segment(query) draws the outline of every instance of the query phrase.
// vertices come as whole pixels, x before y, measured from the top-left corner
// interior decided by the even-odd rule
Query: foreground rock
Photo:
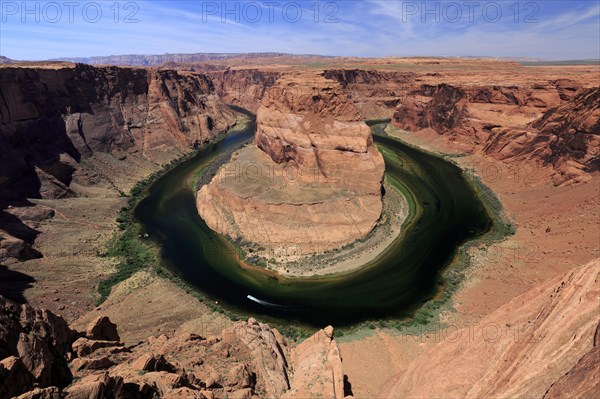
[[[7,398],[19,395],[33,388],[34,384],[44,387],[49,386],[63,387],[70,383],[72,377],[66,359],[71,349],[70,345],[73,334],[64,319],[44,309],[38,309],[25,305],[17,304],[0,296],[0,398]]]
[[[374,145],[370,130],[348,97],[337,82],[328,80],[318,74],[303,73],[281,77],[263,99],[257,114],[257,129],[253,146],[246,147],[234,154],[229,163],[223,166],[211,183],[201,188],[197,197],[199,213],[211,228],[240,242],[251,242],[265,249],[272,255],[282,257],[320,252],[339,247],[363,237],[371,231],[380,217],[382,208],[382,183],[384,168],[383,158]]]
[[[477,326],[458,330],[452,330],[449,337],[421,355],[410,365],[405,373],[389,382],[387,387],[381,393],[381,397],[398,398],[446,397],[451,398],[515,398],[568,397],[596,397],[590,393],[597,392],[597,376],[600,372],[600,362],[597,356],[597,333],[600,323],[598,309],[600,274],[600,259],[577,268],[561,277],[551,280],[515,298],[487,316]]]
[[[119,336],[115,325],[106,317],[97,318],[82,332],[71,330],[63,319],[45,310],[17,304],[0,296],[0,399],[16,397],[34,399],[51,399],[63,397],[69,399],[137,398],[253,398],[257,397],[276,398],[289,394],[288,398],[301,398],[321,392],[332,398],[339,398],[343,389],[343,375],[339,353],[331,327],[318,332],[295,349],[289,347],[284,337],[275,329],[251,319],[247,322],[239,322],[224,330],[220,336],[203,337],[195,334],[185,333],[152,337],[128,348],[117,340]],[[328,360],[317,368],[311,367],[315,359],[323,357]],[[313,390],[304,385],[312,379],[319,382]]]
[[[328,326],[294,348],[291,356],[293,367],[292,389],[282,397],[287,399],[298,398],[321,397],[335,399],[347,398],[345,386],[345,378],[342,367],[342,357],[333,336],[333,327]]]

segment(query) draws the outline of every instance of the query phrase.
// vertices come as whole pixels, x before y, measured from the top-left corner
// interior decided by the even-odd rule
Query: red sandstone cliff
[[[600,373],[600,362],[597,357],[597,341],[595,337],[600,326],[599,304],[600,260],[579,267],[559,277],[546,282],[515,298],[488,315],[475,326],[449,330],[446,339],[430,348],[412,362],[405,373],[394,378],[388,382],[381,393],[381,397],[394,398],[421,398],[425,397],[468,398],[492,397],[497,398],[525,398],[560,397],[561,392],[570,398],[591,398],[598,389],[596,376]]]
[[[234,122],[234,113],[220,102],[210,79],[200,74],[180,74],[175,71],[109,67],[94,67],[79,64],[48,68],[6,67],[0,68],[0,193],[2,200],[17,200],[24,197],[55,197],[73,195],[68,190],[75,170],[81,168],[81,161],[97,153],[109,153],[120,157],[134,153],[156,162],[172,159],[175,154],[185,152],[196,143],[203,143],[223,131]]]

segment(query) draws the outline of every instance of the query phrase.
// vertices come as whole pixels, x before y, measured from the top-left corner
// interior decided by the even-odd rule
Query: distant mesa
[[[306,55],[298,55],[282,53],[266,52],[262,53],[183,53],[171,54],[167,53],[159,55],[144,55],[136,54],[84,57],[65,57],[53,59],[49,61],[61,61],[99,65],[136,66],[160,66],[167,63],[198,63],[212,61],[223,61],[235,58],[248,59],[285,57],[288,58],[333,58],[328,56]]]
[[[0,56],[0,64],[5,64],[14,63],[15,61],[9,58],[4,56]]]

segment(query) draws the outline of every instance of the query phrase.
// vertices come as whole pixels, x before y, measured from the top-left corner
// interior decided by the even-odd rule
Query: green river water
[[[253,121],[244,131],[230,134],[225,138],[200,150],[196,156],[178,165],[150,186],[147,195],[135,209],[135,217],[149,237],[160,246],[162,260],[169,269],[222,305],[245,314],[256,314],[288,323],[317,326],[332,324],[339,326],[350,325],[366,320],[404,317],[412,309],[435,295],[442,287],[441,271],[449,264],[461,244],[483,234],[491,228],[492,222],[479,198],[458,167],[443,159],[408,146],[392,138],[375,135],[375,141],[384,156],[388,182],[413,198],[412,220],[404,233],[374,261],[352,273],[324,278],[288,279],[272,274],[261,268],[241,268],[234,248],[226,240],[209,229],[198,214],[191,182],[221,155],[230,152],[252,138],[254,127]]]

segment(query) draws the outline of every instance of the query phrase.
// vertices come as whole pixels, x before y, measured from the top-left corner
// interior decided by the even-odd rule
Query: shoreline
[[[386,193],[383,199],[383,207],[382,214],[376,226],[363,238],[350,243],[339,249],[333,250],[320,254],[305,256],[293,261],[283,262],[268,260],[265,269],[285,278],[314,278],[337,277],[357,272],[367,267],[390,248],[397,239],[401,238],[407,223],[414,216],[409,213],[409,204],[403,193],[388,182],[387,177],[384,185]]]

